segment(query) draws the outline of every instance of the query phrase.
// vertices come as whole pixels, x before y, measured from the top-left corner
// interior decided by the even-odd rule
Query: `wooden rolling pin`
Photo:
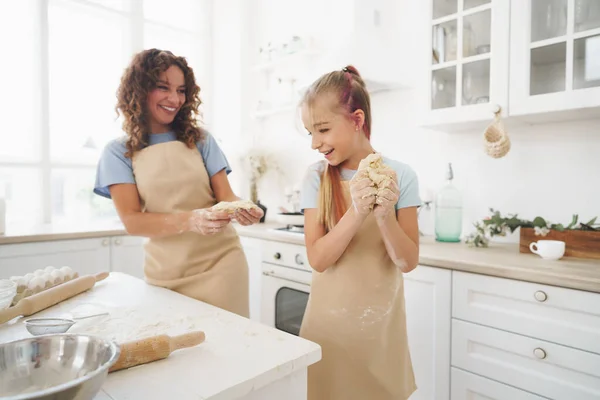
[[[173,351],[198,345],[205,340],[205,335],[203,331],[196,331],[172,337],[167,335],[159,335],[131,342],[128,342],[120,345],[120,355],[117,361],[108,371],[111,372],[167,358]]]
[[[88,290],[94,286],[96,282],[98,282],[109,276],[109,272],[102,272],[95,275],[88,275],[82,276],[22,299],[14,306],[0,312],[0,324],[9,321],[14,318],[21,315],[25,316],[29,316]]]

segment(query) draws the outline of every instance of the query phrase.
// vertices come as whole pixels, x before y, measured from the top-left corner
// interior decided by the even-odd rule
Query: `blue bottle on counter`
[[[435,200],[435,232],[436,240],[442,242],[460,242],[460,237],[462,233],[462,197],[460,192],[452,182],[453,178],[453,173],[451,163],[449,163],[446,175],[447,183],[438,193]]]

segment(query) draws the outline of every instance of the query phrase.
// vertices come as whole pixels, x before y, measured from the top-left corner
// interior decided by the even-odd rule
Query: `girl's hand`
[[[373,208],[375,202],[377,190],[373,185],[373,183],[366,173],[366,171],[358,171],[349,183],[353,207],[357,213],[364,216],[369,214]]]
[[[400,190],[397,181],[396,171],[391,170],[383,172],[391,178],[388,184],[384,188],[380,188],[377,194],[376,203],[374,207],[374,215],[377,220],[380,221],[384,220],[391,212],[395,212],[395,207],[400,195]]]
[[[260,220],[264,215],[263,210],[257,206],[252,208],[248,210],[239,210],[234,213],[233,217],[240,225],[245,226],[252,225],[260,222]]]
[[[189,230],[204,235],[210,235],[218,233],[224,230],[231,220],[230,216],[226,212],[214,211],[206,208],[204,209],[197,209],[192,211],[189,220]]]

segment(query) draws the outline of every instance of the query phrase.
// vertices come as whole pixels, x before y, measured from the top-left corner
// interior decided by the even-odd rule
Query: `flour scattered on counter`
[[[141,339],[152,336],[164,334],[175,335],[199,329],[202,330],[199,325],[202,316],[193,316],[178,314],[175,312],[164,312],[158,313],[154,311],[141,311],[131,308],[107,310],[111,316],[100,321],[91,319],[80,321],[71,328],[68,332],[77,333],[81,333],[99,336],[122,343]]]

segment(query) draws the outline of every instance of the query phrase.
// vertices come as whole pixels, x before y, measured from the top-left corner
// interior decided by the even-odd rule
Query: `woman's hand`
[[[357,213],[364,216],[370,213],[375,203],[377,190],[373,185],[373,183],[365,171],[358,171],[349,183],[353,207]]]
[[[395,215],[395,205],[398,201],[400,194],[400,190],[397,181],[397,176],[395,171],[390,169],[381,173],[387,175],[391,178],[388,184],[384,188],[380,188],[377,194],[376,203],[374,207],[374,216],[378,221],[382,221],[392,213]]]
[[[197,209],[192,211],[188,221],[189,221],[189,230],[204,235],[210,235],[218,233],[224,230],[231,220],[230,216],[226,212],[216,211],[212,211],[208,208],[203,209]]]
[[[235,212],[232,218],[236,220],[240,225],[245,226],[252,225],[258,223],[264,215],[263,210],[257,206],[247,210],[243,209]]]

